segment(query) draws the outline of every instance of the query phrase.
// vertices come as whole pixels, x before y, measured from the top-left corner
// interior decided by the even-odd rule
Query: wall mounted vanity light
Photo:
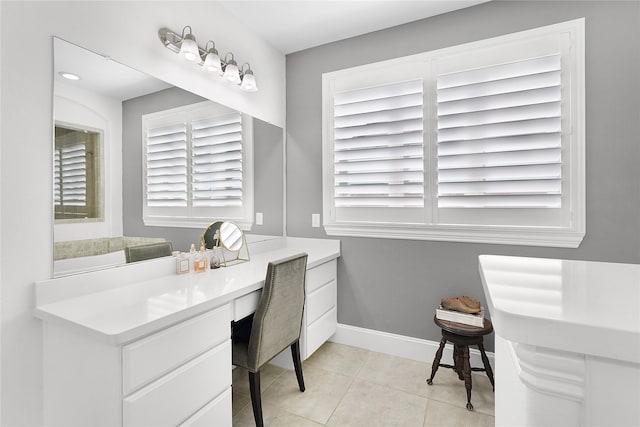
[[[185,26],[180,35],[168,29],[164,28],[159,30],[159,36],[161,41],[166,48],[178,54],[186,60],[200,65],[204,71],[221,78],[231,83],[239,85],[242,90],[250,92],[255,92],[258,90],[254,74],[248,62],[239,68],[232,52],[228,53],[221,59],[213,41],[209,40],[203,49],[198,46],[194,35],[190,26]]]

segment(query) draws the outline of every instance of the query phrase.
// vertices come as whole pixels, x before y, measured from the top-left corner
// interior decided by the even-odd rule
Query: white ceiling
[[[122,101],[151,93],[170,87],[170,85],[105,57],[57,38],[54,38],[54,71],[55,81],[98,93],[104,96]],[[59,72],[69,72],[79,76],[80,80],[72,82],[60,76]]]
[[[236,1],[219,2],[238,19],[277,49],[286,54],[363,34],[441,14],[486,2],[491,0],[340,0],[287,0],[283,1],[263,0]]]
[[[264,0],[220,1],[223,6],[258,35],[285,54],[413,21],[482,3],[491,0],[361,0],[357,1],[349,0],[288,0],[284,1]],[[94,91],[108,97],[125,100],[164,89],[170,85],[97,54],[56,38],[54,43],[55,61],[55,79],[59,82],[71,83],[58,75],[62,71],[71,72],[80,76],[82,80],[73,82],[74,86]]]

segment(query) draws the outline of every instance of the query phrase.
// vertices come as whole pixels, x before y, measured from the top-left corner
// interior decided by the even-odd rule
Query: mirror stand
[[[206,229],[201,237],[201,242],[206,249],[213,249],[215,254],[219,248],[220,261],[220,266],[224,267],[242,262],[250,261],[248,246],[244,232],[234,223],[227,221],[218,221],[213,223]]]
[[[244,233],[242,233],[242,242],[240,248],[237,250],[233,250],[225,246],[223,241],[220,246],[218,246],[221,250],[219,251],[221,255],[220,266],[226,267],[232,265],[244,262],[250,261],[250,257],[249,253],[248,246]],[[231,254],[228,260],[226,254]],[[245,255],[242,255],[243,251]]]

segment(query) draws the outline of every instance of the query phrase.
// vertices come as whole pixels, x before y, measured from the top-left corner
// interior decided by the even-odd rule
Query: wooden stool
[[[433,362],[431,375],[427,382],[429,385],[433,385],[433,379],[439,367],[443,367],[452,369],[457,373],[460,380],[464,380],[467,396],[467,403],[466,407],[469,411],[473,411],[473,406],[470,401],[472,388],[471,371],[485,371],[495,391],[493,373],[483,345],[483,336],[489,334],[493,331],[492,323],[485,318],[483,327],[478,327],[437,319],[434,315],[434,321],[442,330],[442,338]],[[469,345],[477,345],[480,351],[484,368],[471,368],[469,358]],[[445,345],[449,340],[454,346],[453,357],[454,365],[442,364],[440,362]]]

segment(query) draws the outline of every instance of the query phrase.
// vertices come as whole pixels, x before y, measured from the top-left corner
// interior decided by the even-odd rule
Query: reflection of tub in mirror
[[[117,251],[104,254],[78,257],[62,259],[54,261],[54,276],[58,277],[90,271],[109,268],[124,264],[125,262],[125,257],[124,250]]]

